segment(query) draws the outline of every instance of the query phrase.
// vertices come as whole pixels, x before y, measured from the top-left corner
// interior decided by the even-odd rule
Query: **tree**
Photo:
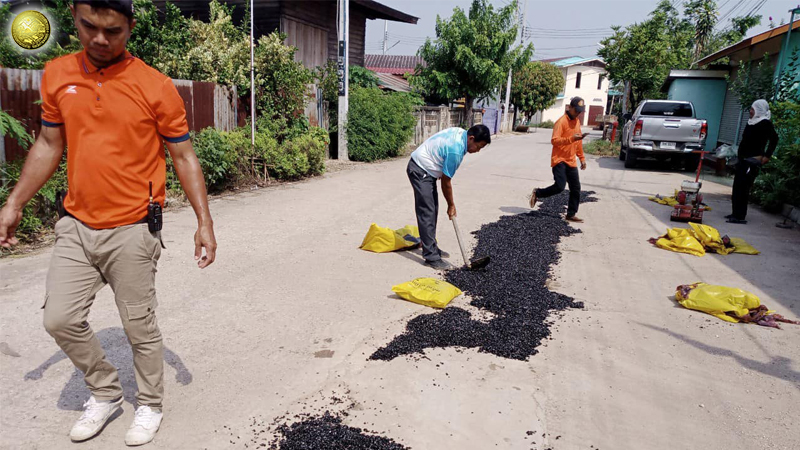
[[[557,96],[564,89],[565,81],[562,71],[552,64],[535,61],[526,64],[514,73],[511,94],[511,102],[515,105],[516,109],[524,114],[525,122],[529,122],[532,116],[537,112],[548,108],[554,104]]]
[[[714,28],[717,24],[718,10],[717,5],[715,0],[693,0],[685,4],[685,13],[694,26],[695,30],[694,39],[694,52],[693,59],[696,61],[706,54],[706,50],[713,38],[714,34]]]
[[[692,61],[693,40],[695,32],[691,24],[680,18],[678,12],[668,0],[662,0],[646,21],[628,26],[624,29],[618,26],[612,27],[613,35],[601,41],[602,46],[598,51],[598,55],[604,59],[607,65],[606,69],[612,82],[631,82],[631,101],[634,106],[646,98],[661,98],[660,88],[667,77],[671,69],[687,69]]]
[[[761,15],[751,16],[747,16],[735,17],[731,19],[731,24],[727,27],[713,36],[709,44],[701,56],[704,57],[739,42],[744,39],[748,31],[752,28],[760,24],[762,19]]]
[[[450,19],[437,18],[435,41],[427,40],[418,53],[427,63],[427,67],[421,67],[416,75],[411,77],[410,82],[425,93],[451,100],[464,98],[467,117],[471,126],[474,100],[486,97],[502,85],[511,69],[517,69],[532,58],[533,46],[512,48],[517,35],[517,26],[515,20],[516,1],[496,11],[487,0],[473,0],[468,16],[461,8],[455,8]]]

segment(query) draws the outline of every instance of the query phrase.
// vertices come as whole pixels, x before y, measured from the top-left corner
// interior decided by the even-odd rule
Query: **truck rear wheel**
[[[631,168],[635,167],[637,158],[635,154],[632,149],[629,148],[625,153],[624,167],[627,168]]]

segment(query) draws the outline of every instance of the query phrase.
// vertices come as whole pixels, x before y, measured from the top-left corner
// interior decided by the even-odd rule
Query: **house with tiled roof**
[[[586,58],[572,56],[559,58],[543,59],[539,61],[552,64],[560,68],[564,76],[565,82],[563,90],[558,94],[555,104],[548,109],[536,114],[532,120],[536,122],[555,121],[565,113],[568,104],[573,97],[578,96],[584,99],[587,110],[579,116],[583,126],[594,126],[598,124],[597,118],[605,114],[609,89],[609,83],[606,73],[606,63],[601,59],[596,57]]]
[[[401,92],[412,92],[408,82],[408,75],[413,74],[419,66],[424,66],[425,62],[421,57],[408,55],[391,55],[367,54],[365,57],[365,62],[364,66],[375,73],[381,82],[381,88]]]

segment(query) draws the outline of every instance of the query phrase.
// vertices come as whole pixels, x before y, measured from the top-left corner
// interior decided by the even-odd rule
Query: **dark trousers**
[[[734,218],[741,220],[745,220],[747,213],[748,204],[750,191],[760,171],[760,167],[756,164],[751,163],[740,159],[736,167],[734,181],[732,191],[732,214]]]
[[[423,253],[424,259],[428,261],[435,261],[441,259],[440,251],[437,245],[436,238],[436,230],[438,214],[438,198],[437,179],[431,176],[411,159],[407,168],[407,174],[412,186],[414,192],[416,217],[422,243]]]
[[[537,189],[536,194],[537,198],[541,199],[556,195],[564,191],[568,183],[570,192],[567,212],[567,216],[571,217],[577,214],[580,201],[580,194],[581,188],[578,168],[569,166],[563,161],[552,168],[555,182],[553,185],[544,189]]]

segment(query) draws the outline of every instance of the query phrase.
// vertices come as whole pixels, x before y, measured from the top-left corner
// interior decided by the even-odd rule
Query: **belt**
[[[135,222],[129,224],[121,225],[119,226],[127,226],[141,224],[148,224],[148,219],[146,215],[145,217]],[[79,222],[88,228],[93,229],[95,229],[94,228],[88,225],[67,211],[65,211],[65,216],[66,216],[70,217]],[[117,228],[119,227],[115,227],[113,228]]]

